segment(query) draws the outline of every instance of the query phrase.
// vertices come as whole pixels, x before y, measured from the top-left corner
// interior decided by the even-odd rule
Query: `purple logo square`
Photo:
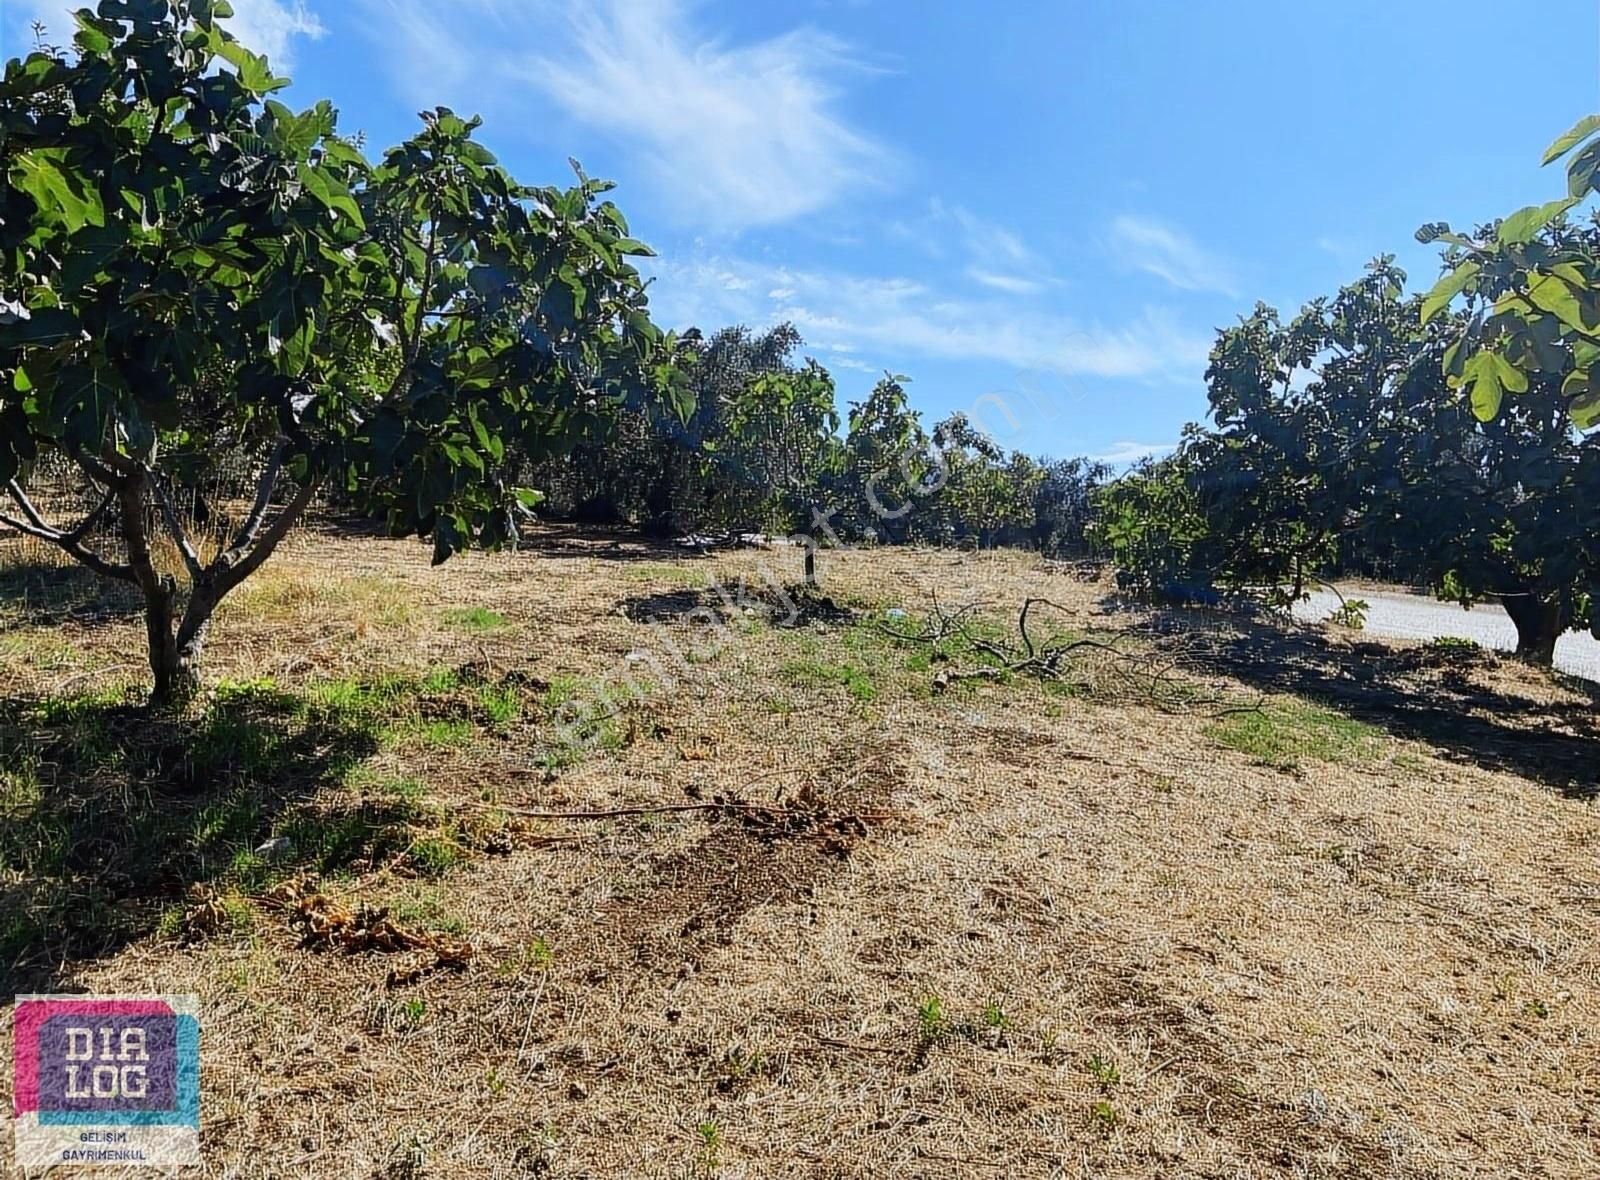
[[[174,1015],[52,1016],[44,1022],[39,1035],[39,1110],[50,1112],[127,1112],[176,1110],[178,1089],[178,1046],[177,1019]]]

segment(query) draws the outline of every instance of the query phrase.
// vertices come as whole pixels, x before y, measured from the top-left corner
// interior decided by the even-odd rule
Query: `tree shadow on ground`
[[[737,618],[758,618],[775,626],[791,628],[815,624],[848,624],[857,618],[856,612],[820,592],[802,585],[778,586],[765,583],[753,584],[741,581],[730,586],[676,590],[630,596],[619,601],[615,609],[633,622],[719,626]]]
[[[111,622],[138,616],[143,608],[142,598],[133,586],[99,576],[85,566],[24,559],[0,562],[0,614],[23,624],[57,624],[69,621],[91,624]]]
[[[516,547],[517,551],[552,560],[590,559],[623,563],[689,561],[707,558],[718,549],[684,544],[667,537],[654,536],[640,530],[561,521],[542,520],[524,529]],[[405,535],[396,536],[384,521],[351,513],[329,514],[308,518],[300,527],[301,532],[337,538],[366,538],[412,542],[423,555],[431,551],[431,543]]]
[[[378,733],[372,717],[313,707],[291,695],[265,686],[222,693],[201,717],[172,719],[98,697],[0,701],[0,995],[48,989],[70,978],[69,964],[108,955],[178,916],[195,885],[259,892],[275,874],[302,867],[330,871],[362,866],[405,838],[405,805],[362,801],[305,807],[322,788],[339,781],[378,749]],[[290,833],[295,865],[271,866],[252,852],[270,835]]]
[[[693,588],[634,595],[620,600],[615,609],[632,621],[642,623],[666,622],[673,623],[700,623],[719,626],[725,619],[722,599],[712,590]]]
[[[585,559],[624,563],[639,562],[666,562],[700,560],[710,556],[708,551],[635,531],[602,528],[590,525],[557,522],[542,524],[526,532],[518,544],[519,551],[529,552],[541,558],[558,560]]]
[[[1159,645],[1183,652],[1183,663],[1198,672],[1224,675],[1264,691],[1283,692],[1311,698],[1396,736],[1428,743],[1446,757],[1462,763],[1530,778],[1573,798],[1592,799],[1600,794],[1600,686],[1566,677],[1554,677],[1487,651],[1423,645],[1400,647],[1380,643],[1335,641],[1316,629],[1206,612],[1162,612],[1140,628],[1158,637]],[[1530,685],[1527,692],[1517,691],[1518,682]]]

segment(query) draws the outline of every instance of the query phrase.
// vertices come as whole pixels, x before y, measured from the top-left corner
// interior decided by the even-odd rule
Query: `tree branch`
[[[107,510],[116,501],[116,494],[114,488],[106,491],[99,505],[76,527],[63,535],[63,540],[76,543],[82,540],[95,526]]]
[[[119,481],[119,477],[111,468],[78,447],[74,447],[68,452],[92,482],[109,487],[115,487]]]
[[[0,513],[0,523],[25,535],[54,544],[59,544],[63,534],[47,527],[42,528],[4,513]]]
[[[165,523],[179,550],[192,581],[199,581],[204,575],[204,568],[172,502],[164,481],[153,469],[146,467],[145,472],[156,493]]]
[[[32,504],[16,479],[12,479],[7,486],[7,490],[20,507],[30,522],[38,529],[43,530],[55,537],[60,537],[60,532],[48,525]]]
[[[145,525],[142,469],[136,465],[135,470],[138,474],[128,477],[117,490],[124,538],[128,551],[130,579],[138,584],[152,602],[161,595],[171,595],[171,587],[155,567],[150,553],[147,529]]]
[[[303,514],[314,496],[317,486],[316,479],[308,481],[249,550],[231,549],[220,564],[221,568],[213,567],[217,600],[221,598],[256,571],[271,555]]]
[[[917,634],[880,625],[881,632],[904,642],[928,644],[936,650],[947,639],[955,640],[971,651],[990,658],[991,663],[956,664],[939,670],[933,678],[934,691],[945,691],[956,682],[1001,679],[1018,674],[1048,681],[1073,684],[1073,664],[1078,656],[1099,653],[1101,665],[1118,687],[1161,709],[1220,703],[1220,698],[1196,700],[1172,674],[1179,670],[1176,658],[1163,664],[1155,652],[1128,651],[1120,644],[1129,636],[1120,633],[1107,639],[1056,637],[1042,639],[1029,632],[1030,613],[1038,606],[1065,609],[1046,598],[1028,598],[1017,617],[1017,641],[990,640],[975,632],[966,620],[976,607],[967,606],[950,613],[939,606],[936,596],[930,621]],[[947,653],[946,658],[957,662],[963,653],[959,649]],[[1095,668],[1087,667],[1082,671],[1093,675]]]
[[[304,429],[294,404],[294,393],[287,388],[277,388],[269,395],[276,411],[279,427],[283,435],[309,451],[313,444]]]
[[[90,569],[106,578],[133,583],[137,582],[135,572],[129,564],[112,562],[76,542],[67,544],[65,536],[59,543],[65,552]]]
[[[438,239],[437,210],[430,210],[429,239],[425,255],[425,263],[418,298],[417,316],[411,333],[410,353],[407,359],[408,367],[416,364],[421,349],[422,337],[426,322],[428,306],[438,260],[436,252]]]
[[[57,546],[73,558],[100,575],[115,580],[136,581],[131,566],[111,562],[80,543],[114,499],[114,493],[110,494],[88,517],[71,531],[63,532],[47,524],[22,491],[14,479],[6,489],[22,508],[28,519],[27,523],[0,512],[0,523],[24,534]]]
[[[285,444],[281,439],[275,446],[267,466],[258,484],[257,494],[251,510],[229,549],[240,552],[253,541],[259,531],[266,514],[281,471]]]
[[[108,444],[104,449],[101,461],[103,465],[102,469],[122,477],[124,481],[140,474],[142,470],[142,465],[129,457],[121,454]],[[114,477],[109,475],[103,482],[115,482]]]

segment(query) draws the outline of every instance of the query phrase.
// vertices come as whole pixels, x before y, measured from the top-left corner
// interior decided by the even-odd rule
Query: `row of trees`
[[[128,583],[143,595],[155,703],[181,706],[197,693],[206,635],[218,604],[267,560],[317,497],[326,497],[431,541],[436,563],[469,546],[500,546],[548,492],[561,512],[658,531],[804,531],[820,538],[1028,543],[1063,552],[1083,546],[1090,493],[1108,472],[1081,461],[1050,465],[1000,451],[958,414],[926,430],[897,378],[887,377],[840,423],[830,374],[799,354],[793,328],[664,334],[651,321],[635,257],[650,254],[606,195],[611,186],[577,171],[570,188],[522,185],[474,137],[479,124],[441,108],[424,114],[418,134],[369,160],[361,141],[341,134],[329,102],[296,111],[271,97],[288,83],[227,32],[227,0],[105,0],[78,13],[71,48],[44,46],[6,64],[0,99],[0,525],[55,545],[102,577]],[[260,483],[215,546],[202,541],[182,508],[224,459],[257,465]],[[68,466],[90,491],[92,509],[74,521],[51,520],[28,495],[36,471]],[[180,569],[156,557],[170,547]]]
[[[1464,235],[1433,225],[1422,236],[1446,242],[1446,276],[1426,295],[1409,295],[1391,258],[1286,324],[1266,306],[1220,335],[1207,373],[1214,429],[1191,428],[1176,455],[1108,485],[1106,468],[1081,460],[1051,463],[1003,451],[958,413],[927,428],[892,375],[839,419],[831,375],[800,354],[793,328],[664,334],[651,321],[636,257],[648,254],[600,182],[582,173],[566,188],[519,184],[474,137],[478,125],[442,108],[424,114],[418,134],[371,160],[325,101],[297,112],[271,97],[287,83],[226,32],[227,0],[104,0],[77,15],[74,44],[8,62],[0,86],[0,510],[0,524],[41,539],[143,595],[156,703],[181,705],[196,693],[207,630],[219,602],[266,561],[319,494],[431,541],[435,560],[515,538],[520,518],[550,495],[561,512],[658,531],[803,532],[817,539],[1030,545],[1053,553],[1081,551],[1091,537],[1141,590],[1218,584],[1290,599],[1331,570],[1377,566],[1465,603],[1497,595],[1517,622],[1523,654],[1546,662],[1561,631],[1589,620],[1600,549],[1585,506],[1600,488],[1596,448],[1573,431],[1600,418],[1600,228],[1568,217],[1600,171],[1600,118],[1585,121],[1551,148],[1552,160],[1574,151],[1567,196]],[[177,502],[220,454],[254,456],[262,478],[218,545],[201,546]],[[93,509],[76,521],[50,521],[28,496],[29,478],[45,461],[70,464],[93,492]],[[177,573],[152,555],[163,538],[178,555]]]
[[[1091,548],[1116,560],[1124,583],[1144,594],[1208,599],[1219,587],[1287,605],[1322,578],[1365,572],[1426,587],[1463,605],[1499,600],[1517,627],[1519,655],[1548,665],[1558,637],[1573,626],[1600,626],[1591,604],[1600,585],[1600,528],[1584,508],[1600,490],[1600,446],[1580,435],[1600,418],[1600,220],[1575,221],[1571,212],[1600,185],[1600,116],[1585,119],[1549,148],[1545,163],[1569,157],[1568,194],[1460,235],[1443,223],[1422,228],[1418,239],[1445,243],[1444,275],[1427,293],[1406,293],[1407,276],[1386,256],[1333,298],[1315,300],[1287,323],[1266,305],[1218,336],[1207,373],[1212,428],[1189,427],[1176,454],[1108,483],[1109,472],[1081,460],[1050,464],[1002,452],[958,414],[925,431],[894,378],[884,380],[853,411],[841,437],[826,372],[789,361],[798,340],[787,328],[758,338],[738,330],[690,343],[697,361],[687,367],[699,406],[692,431],[655,431],[652,478],[641,482],[627,456],[607,455],[600,465],[633,486],[680,489],[655,501],[676,516],[609,511],[674,527],[801,528],[817,503],[842,505],[844,526],[884,540],[1034,545],[1048,550]]]
[[[833,535],[850,540],[1028,546],[1056,555],[1085,553],[1092,492],[1110,477],[1110,468],[1084,459],[1053,461],[1004,450],[959,412],[928,427],[908,402],[903,378],[887,375],[840,421],[832,376],[814,360],[798,358],[802,340],[792,326],[783,324],[761,333],[737,326],[706,336],[694,329],[684,334],[674,360],[693,407],[685,419],[650,406],[614,406],[605,432],[530,468],[528,480],[549,494],[548,510],[585,522],[636,526],[656,535],[765,533]]]

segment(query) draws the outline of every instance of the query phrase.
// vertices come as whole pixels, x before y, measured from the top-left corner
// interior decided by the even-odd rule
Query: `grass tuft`
[[[1305,759],[1347,765],[1380,758],[1389,739],[1380,729],[1323,707],[1296,700],[1284,700],[1250,712],[1228,716],[1207,727],[1206,735],[1221,745],[1248,754],[1265,765],[1282,770],[1296,770]]]
[[[838,685],[843,687],[851,698],[859,702],[869,702],[877,698],[879,691],[872,677],[863,669],[852,663],[835,663],[814,659],[802,659],[789,662],[783,668],[784,677],[796,686],[813,685]]]
[[[476,607],[452,609],[445,612],[443,618],[445,623],[452,628],[473,633],[489,633],[506,629],[510,625],[506,617],[492,610],[480,606]]]

